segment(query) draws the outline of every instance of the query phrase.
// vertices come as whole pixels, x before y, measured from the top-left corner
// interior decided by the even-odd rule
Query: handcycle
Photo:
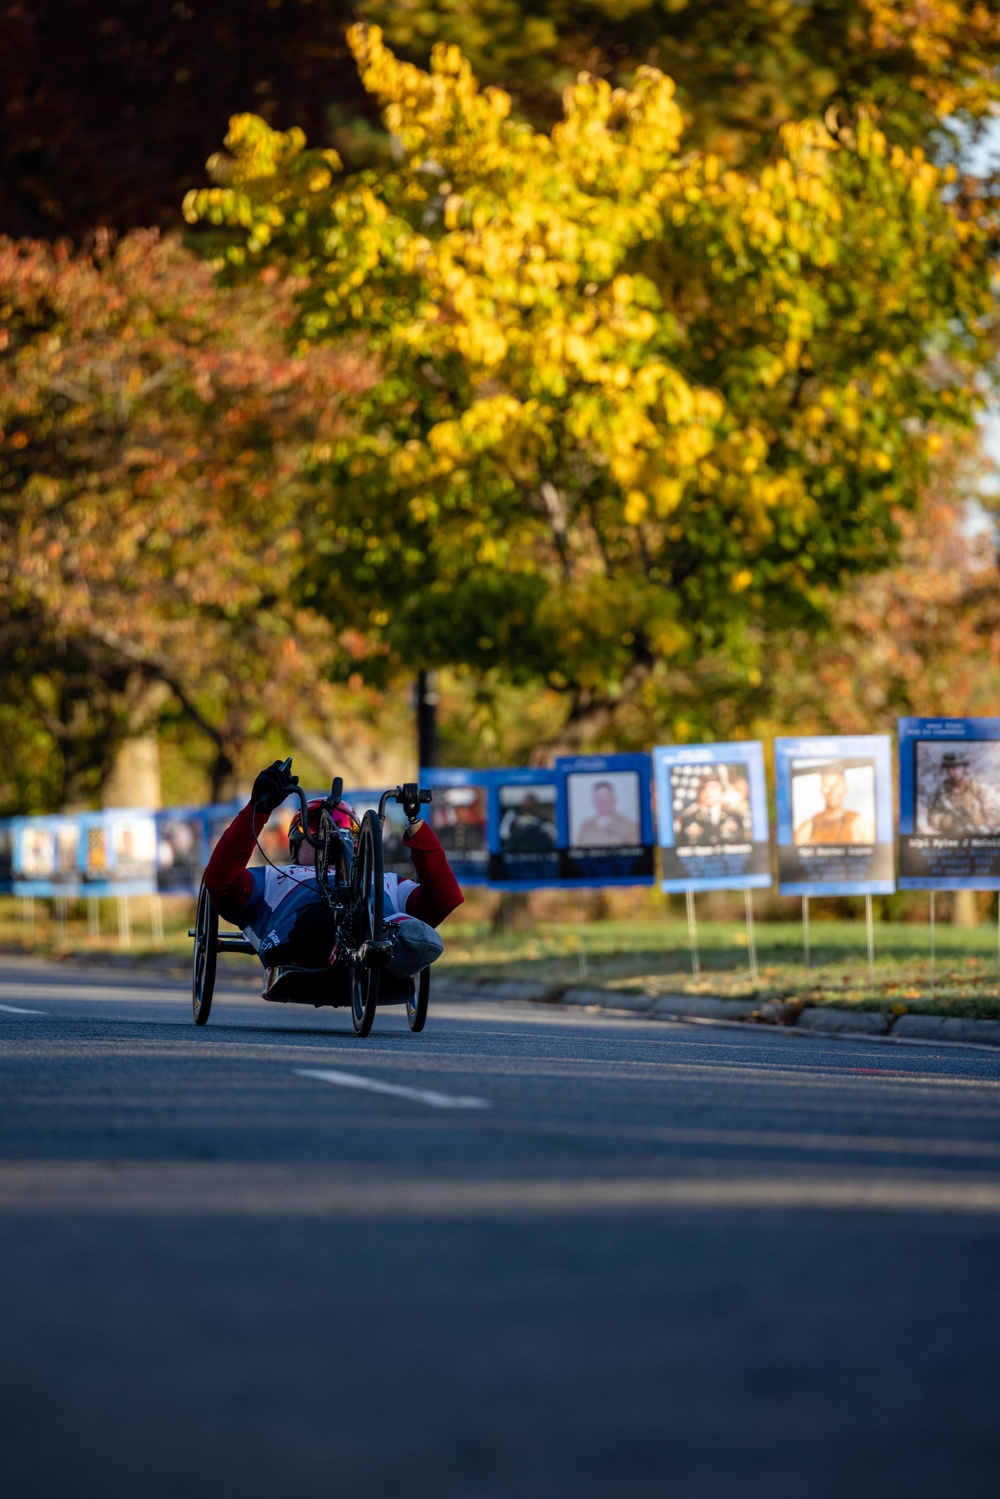
[[[343,778],[337,777],[320,807],[315,834],[310,831],[306,792],[298,785],[293,790],[300,800],[303,836],[316,851],[316,883],[333,916],[331,948],[337,953],[333,962],[320,969],[287,966],[280,979],[265,992],[266,1000],[350,1008],[355,1031],[360,1038],[369,1035],[379,1003],[405,1003],[410,1031],[421,1032],[428,1016],[430,968],[423,969],[414,980],[396,978],[384,972],[393,950],[393,934],[384,921],[383,829],[387,801],[396,800],[412,820],[433,795],[412,782],[381,793],[377,812],[366,810],[356,836],[335,826],[332,815],[343,799]],[[199,889],[195,925],[188,935],[193,938],[192,997],[194,1024],[204,1026],[210,1017],[219,954],[257,954],[253,945],[240,934],[219,931],[219,914],[203,879]]]

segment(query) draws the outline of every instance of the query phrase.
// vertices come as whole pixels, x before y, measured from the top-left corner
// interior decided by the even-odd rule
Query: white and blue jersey
[[[248,871],[253,881],[253,890],[236,920],[264,963],[269,962],[269,954],[289,943],[296,928],[312,924],[310,918],[325,917],[328,907],[316,884],[315,867],[294,865],[278,868],[269,866]],[[406,915],[405,906],[409,894],[417,888],[417,882],[387,872],[384,877],[384,918],[387,922]]]

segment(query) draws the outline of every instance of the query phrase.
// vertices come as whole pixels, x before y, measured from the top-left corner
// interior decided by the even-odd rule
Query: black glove
[[[251,804],[256,812],[267,815],[274,811],[299,784],[298,777],[290,774],[290,759],[283,762],[276,761],[257,775],[251,793]]]

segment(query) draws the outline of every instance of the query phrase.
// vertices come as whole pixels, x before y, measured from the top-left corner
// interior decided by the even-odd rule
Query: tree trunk
[[[534,930],[535,923],[530,906],[528,893],[518,892],[503,892],[494,910],[491,920],[491,931],[495,936],[508,932],[524,932]]]
[[[102,802],[105,807],[141,807],[159,809],[162,805],[162,795],[158,743],[155,735],[142,735],[125,741],[117,753],[112,771],[103,789]]]
[[[238,793],[233,761],[227,753],[220,748],[217,753],[211,769],[211,798],[214,803],[232,800]]]
[[[976,897],[976,892],[972,890],[961,889],[954,892],[952,919],[953,924],[960,927],[967,928],[977,926],[979,921]]]

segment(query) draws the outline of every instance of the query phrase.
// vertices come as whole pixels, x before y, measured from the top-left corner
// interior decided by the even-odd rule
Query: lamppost
[[[434,673],[426,670],[419,670],[413,692],[417,723],[418,757],[418,769],[435,767],[438,757],[437,716],[438,695],[435,689]]]

